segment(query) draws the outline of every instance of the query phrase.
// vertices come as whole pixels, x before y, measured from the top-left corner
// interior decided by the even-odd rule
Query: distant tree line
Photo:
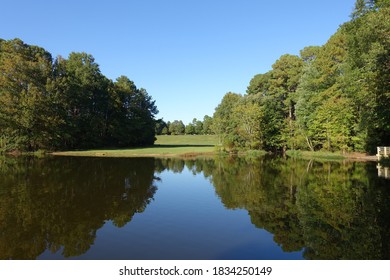
[[[215,111],[213,118],[213,129],[219,136],[220,142],[227,150],[244,149],[255,149],[276,150],[299,149],[339,151],[373,151],[377,145],[390,145],[390,0],[358,0],[349,22],[341,25],[337,32],[322,46],[310,46],[303,49],[299,56],[286,54],[281,56],[272,66],[272,70],[266,73],[257,75],[250,81],[246,96],[230,92],[225,95]]]
[[[166,122],[164,120],[160,119],[156,121],[156,126],[155,130],[157,135],[185,135],[183,134],[190,135],[206,135],[215,134],[212,126],[213,122],[212,116],[205,115],[202,121],[195,118],[191,122],[186,125],[180,120],[175,120],[171,122],[170,121]]]
[[[19,39],[7,40],[0,39],[0,150],[5,151],[19,150],[24,151],[35,151],[39,149],[69,149],[90,148],[106,146],[128,146],[153,144],[155,137],[155,121],[154,117],[158,112],[154,102],[145,89],[139,88],[127,77],[121,76],[114,82],[105,77],[100,70],[92,55],[84,53],[71,53],[67,59],[60,57],[53,59],[52,55],[41,47],[26,44]]]

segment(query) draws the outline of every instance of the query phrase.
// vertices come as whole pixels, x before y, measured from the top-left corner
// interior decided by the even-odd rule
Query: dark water
[[[66,158],[57,157],[44,159],[22,158],[0,158],[0,259],[279,259],[390,259],[390,181],[378,176],[375,163],[321,162],[275,158],[263,158],[252,160],[226,158],[213,160],[152,159]]]

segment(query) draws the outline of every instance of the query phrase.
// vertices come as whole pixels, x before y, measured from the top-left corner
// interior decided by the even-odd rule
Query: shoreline
[[[356,161],[373,162],[373,161],[377,162],[378,160],[377,156],[364,153],[355,152],[347,153],[330,152],[318,151],[314,151],[289,150],[286,154],[290,157],[294,158],[313,159],[317,159],[340,160],[351,160]]]
[[[220,155],[225,156],[237,156],[260,157],[270,153],[263,151],[244,151],[233,154],[219,152],[214,150],[214,147],[201,147],[202,151],[197,151],[198,147],[186,147],[186,150],[179,151],[179,148],[163,148],[163,150],[157,146],[156,147],[138,148],[133,148],[118,150],[97,150],[75,151],[66,151],[48,153],[53,156],[93,157],[122,158],[148,157],[163,158],[189,158],[208,157],[212,157]],[[319,151],[314,152],[306,151],[300,151],[299,154],[286,153],[287,157],[301,159],[334,160],[339,161],[346,160],[368,162],[378,162],[378,158],[374,155],[369,155],[361,153],[340,154],[336,153],[326,153]],[[156,149],[156,152],[151,150]]]
[[[49,155],[55,156],[78,157],[95,157],[118,158],[144,158],[142,157],[148,158],[152,157],[157,158],[183,158],[206,157],[210,157],[218,154],[213,152],[185,153],[181,154],[169,153],[155,153],[141,154],[133,153],[135,154],[128,153],[130,154],[109,153],[101,152],[103,153],[95,152],[97,153],[87,152],[79,152],[66,151],[62,152],[54,152]]]

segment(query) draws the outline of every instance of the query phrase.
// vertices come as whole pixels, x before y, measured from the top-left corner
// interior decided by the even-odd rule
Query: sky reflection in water
[[[361,163],[321,162],[261,158],[256,160],[234,159],[198,160],[152,159],[62,158],[36,159],[3,159],[0,171],[0,224],[3,230],[0,236],[0,259],[220,259],[389,259],[389,181],[377,177],[375,164]]]

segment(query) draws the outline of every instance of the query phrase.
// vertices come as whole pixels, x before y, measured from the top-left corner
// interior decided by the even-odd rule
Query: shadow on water
[[[117,228],[123,227],[130,222],[136,213],[142,213],[153,199],[157,191],[156,182],[162,172],[181,174],[185,170],[197,176],[202,176],[211,182],[218,197],[228,211],[243,209],[248,212],[252,224],[271,233],[274,241],[285,253],[302,252],[305,259],[390,259],[390,190],[387,179],[378,177],[375,164],[356,162],[322,162],[265,157],[256,159],[226,158],[185,160],[173,158],[162,159],[144,158],[123,159],[97,158],[26,158],[0,159],[0,259],[35,259],[45,251],[61,253],[64,258],[82,255],[90,249],[96,238],[96,233],[108,220]],[[259,252],[251,252],[249,246],[241,249],[240,257],[258,256]],[[232,250],[219,258],[235,259],[238,255]]]

